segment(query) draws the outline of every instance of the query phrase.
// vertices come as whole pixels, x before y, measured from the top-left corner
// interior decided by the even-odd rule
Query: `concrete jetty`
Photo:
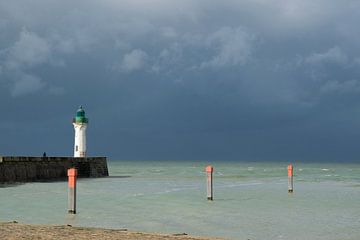
[[[17,182],[49,181],[66,180],[67,176],[67,170],[70,168],[76,168],[78,172],[78,177],[83,178],[90,178],[105,177],[109,175],[108,172],[107,161],[106,157],[46,157],[10,156],[0,156],[0,183]]]

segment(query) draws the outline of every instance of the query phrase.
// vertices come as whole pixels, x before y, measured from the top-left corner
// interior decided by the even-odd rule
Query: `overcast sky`
[[[335,161],[360,161],[360,0],[228,0],[220,1],[198,0],[76,0],[0,0],[0,155],[41,155],[45,151],[50,155],[72,156],[73,152],[74,132],[71,121],[79,105],[83,105],[90,122],[88,129],[88,155],[107,155],[112,159],[234,160]]]

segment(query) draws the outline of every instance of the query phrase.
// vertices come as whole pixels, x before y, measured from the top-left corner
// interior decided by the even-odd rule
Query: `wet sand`
[[[121,229],[115,230],[111,229],[91,228],[54,225],[35,225],[23,224],[15,222],[0,222],[0,240],[7,240],[30,239],[44,240],[53,239],[65,240],[74,239],[88,239],[93,240],[97,239],[106,240],[120,239],[127,240],[177,240],[221,240],[218,238],[205,238],[188,236],[182,233],[170,235],[151,233],[144,233],[127,231],[127,229]]]

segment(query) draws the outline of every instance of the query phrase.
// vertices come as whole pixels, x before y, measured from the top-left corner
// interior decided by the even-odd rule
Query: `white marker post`
[[[290,163],[290,165],[288,165],[288,192],[291,193],[293,192],[293,167]]]
[[[206,167],[207,179],[207,199],[212,201],[213,199],[213,167],[210,165]]]
[[[72,214],[76,214],[76,184],[77,170],[74,168],[70,168],[72,169],[68,169],[68,213]]]

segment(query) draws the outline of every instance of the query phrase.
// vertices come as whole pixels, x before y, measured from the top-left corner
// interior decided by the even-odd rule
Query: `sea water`
[[[0,189],[0,221],[17,221],[22,223],[41,224],[70,224],[76,226],[100,227],[117,229],[122,228],[137,231],[167,233],[186,233],[191,235],[224,237],[230,239],[314,239],[339,240],[360,239],[360,164],[308,163],[294,163],[294,194],[287,193],[287,163],[230,162],[168,161],[108,161],[110,178],[79,179],[77,187],[77,215],[67,214],[67,182],[30,183],[14,185],[3,185]],[[210,163],[214,166],[214,201],[208,201],[206,197],[206,176],[203,168]]]

